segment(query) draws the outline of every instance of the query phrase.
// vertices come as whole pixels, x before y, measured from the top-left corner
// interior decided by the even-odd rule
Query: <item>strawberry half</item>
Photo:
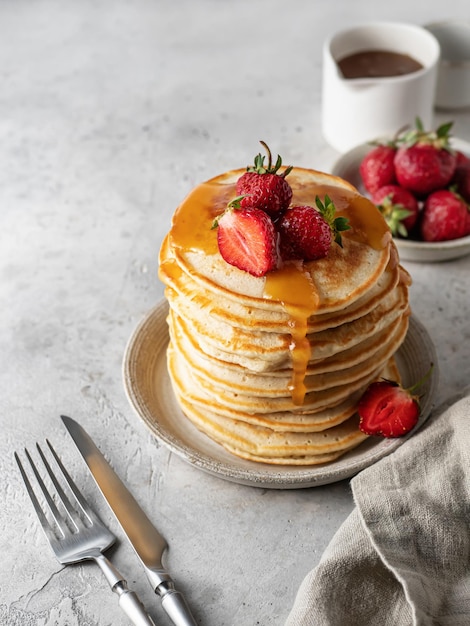
[[[278,171],[282,164],[282,158],[278,155],[275,165],[273,167],[271,153],[267,144],[262,141],[260,142],[265,148],[268,155],[268,165],[264,164],[265,157],[258,153],[254,160],[254,166],[249,166],[246,171],[238,180],[236,186],[236,192],[241,197],[240,204],[242,208],[254,207],[262,210],[271,215],[274,215],[286,209],[289,205],[291,201],[293,193],[291,188],[285,177],[290,173],[293,167],[289,167],[279,174]]]
[[[398,382],[385,379],[370,384],[359,402],[357,411],[360,419],[359,426],[360,430],[369,435],[377,435],[389,438],[396,438],[404,435],[414,428],[418,421],[420,413],[419,396],[413,395],[414,391],[428,379],[433,369],[433,364],[422,378],[410,388],[404,389]]]
[[[407,433],[417,424],[420,411],[419,403],[417,397],[412,395],[395,381],[382,380],[371,384],[362,397],[358,406],[358,413],[360,417],[359,428],[368,435],[378,435],[389,438],[399,437]]]
[[[270,217],[263,211],[254,207],[244,208],[239,208],[240,199],[238,198],[230,203],[226,211],[214,221],[213,228],[217,228],[217,241],[220,254],[227,263],[249,273],[254,276],[260,277],[277,268],[279,264],[278,242],[279,236]]]

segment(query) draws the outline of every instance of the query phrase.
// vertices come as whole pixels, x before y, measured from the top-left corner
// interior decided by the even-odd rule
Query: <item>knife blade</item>
[[[163,608],[176,626],[196,626],[196,623],[182,593],[176,589],[173,579],[162,563],[162,557],[167,545],[166,541],[157,530],[140,506],[100,451],[83,427],[70,417],[61,416],[62,421],[87,465],[98,487],[120,524],[141,562],[143,566],[149,581],[156,594],[160,596]]]

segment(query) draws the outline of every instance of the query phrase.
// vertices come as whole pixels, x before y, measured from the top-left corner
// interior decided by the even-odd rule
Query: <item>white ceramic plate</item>
[[[470,235],[456,240],[441,242],[421,242],[396,238],[394,239],[398,248],[401,260],[420,262],[439,262],[458,258],[470,253]],[[355,186],[362,194],[367,195],[360,176],[359,167],[363,158],[373,147],[369,144],[362,144],[342,155],[333,166],[331,173],[346,180]],[[470,156],[470,143],[453,137],[451,146]]]
[[[142,321],[131,336],[124,356],[123,369],[124,386],[130,403],[155,437],[172,451],[193,466],[224,479],[237,483],[268,488],[286,489],[312,487],[335,482],[350,477],[390,453],[402,444],[407,437],[396,439],[371,438],[333,463],[306,467],[272,466],[241,459],[230,453],[196,429],[181,411],[173,394],[166,364],[166,348],[169,340],[166,320],[168,305],[163,299]],[[438,380],[437,356],[426,329],[412,316],[406,340],[397,355],[397,362],[405,386],[409,386],[421,379],[434,362],[433,373],[420,390],[423,395],[421,401],[422,412],[417,428],[423,424],[431,412]]]

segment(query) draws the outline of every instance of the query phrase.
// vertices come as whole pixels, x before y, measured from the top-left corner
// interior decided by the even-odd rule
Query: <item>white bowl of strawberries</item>
[[[333,167],[332,173],[350,182],[362,193],[370,197],[383,214],[391,229],[402,260],[422,262],[438,262],[457,258],[470,253],[470,144],[450,136],[452,121],[432,131],[426,131],[418,118],[415,129],[399,132],[394,138],[383,138],[358,146],[342,156]]]

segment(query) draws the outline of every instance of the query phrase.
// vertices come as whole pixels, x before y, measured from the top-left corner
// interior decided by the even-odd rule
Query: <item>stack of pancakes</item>
[[[184,414],[204,433],[233,453],[246,459],[273,464],[304,465],[330,462],[361,443],[367,436],[359,429],[356,404],[370,382],[383,377],[399,381],[394,355],[406,337],[409,313],[408,298],[409,275],[402,269],[388,228],[376,207],[344,180],[311,170],[296,168],[289,174],[294,204],[315,204],[315,197],[330,196],[339,214],[349,219],[350,230],[342,234],[343,247],[334,243],[325,259],[307,262],[290,262],[262,277],[255,277],[226,263],[217,249],[217,233],[210,226],[236,195],[235,183],[245,170],[230,171],[196,187],[176,210],[171,228],[160,250],[159,276],[166,286],[165,294],[170,305],[169,326],[168,369],[175,394]]]

